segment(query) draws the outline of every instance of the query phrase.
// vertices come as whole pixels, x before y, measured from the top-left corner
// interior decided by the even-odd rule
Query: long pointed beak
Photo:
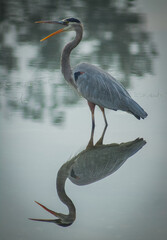
[[[55,223],[57,221],[54,219],[41,219],[31,218],[27,218],[30,220],[44,222],[48,222]]]
[[[59,218],[60,218],[60,217],[59,213],[53,211],[49,209],[43,205],[36,201],[35,201],[37,204],[50,213],[55,216]],[[29,218],[29,220],[39,221],[46,222],[55,222],[59,219],[43,219]]]
[[[43,23],[56,24],[64,25],[66,24],[62,21],[50,20],[42,20],[40,21],[35,21],[35,23]]]
[[[65,25],[66,27],[66,24],[62,21],[48,20],[46,21],[37,21],[34,23],[45,23],[54,24]],[[63,27],[62,29],[57,30],[59,31],[54,32],[46,37],[40,40],[41,41],[43,41],[51,37],[64,31],[65,31]]]

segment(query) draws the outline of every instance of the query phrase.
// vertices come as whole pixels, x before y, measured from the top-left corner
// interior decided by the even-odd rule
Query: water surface
[[[143,1],[67,1],[9,1],[1,3],[0,25],[1,29],[0,85],[0,189],[1,216],[0,235],[2,240],[11,239],[61,239],[130,239],[165,239],[167,235],[166,225],[167,221],[166,154],[166,103],[167,99],[166,68],[167,55],[166,48],[167,34],[165,1]],[[131,115],[122,112],[106,111],[109,126],[106,131],[103,142],[105,145],[132,141],[138,138],[143,138],[147,143],[124,163],[116,172],[91,184],[78,186],[67,180],[66,185],[66,193],[72,200],[76,209],[76,219],[70,227],[63,228],[54,224],[29,221],[28,217],[39,218],[52,218],[52,216],[34,203],[34,199],[57,212],[67,213],[67,208],[59,199],[56,190],[56,182],[57,172],[66,161],[71,159],[85,149],[89,141],[91,132],[91,117],[86,101],[78,96],[65,82],[60,71],[60,57],[63,46],[73,37],[73,33],[61,34],[43,43],[38,41],[55,30],[55,26],[37,25],[33,21],[44,19],[59,19],[70,16],[79,17],[85,25],[83,41],[72,53],[71,60],[72,65],[85,61],[96,65],[108,71],[124,85],[132,96],[148,113],[148,117],[144,120],[139,121]],[[96,126],[94,140],[95,144],[102,134],[104,127],[103,117],[98,108],[96,114]]]

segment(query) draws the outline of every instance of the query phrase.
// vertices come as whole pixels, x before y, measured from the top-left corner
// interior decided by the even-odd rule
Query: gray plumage
[[[75,31],[76,35],[75,38],[64,47],[61,58],[61,70],[67,82],[75,88],[78,92],[81,95],[87,100],[91,111],[92,117],[92,128],[93,130],[95,125],[94,114],[94,110],[96,105],[98,105],[102,111],[106,126],[107,126],[107,120],[105,115],[104,108],[115,110],[120,110],[125,111],[134,115],[138,119],[147,117],[147,113],[134,101],[124,87],[114,78],[109,74],[103,70],[92,65],[87,63],[82,63],[78,65],[72,69],[70,63],[70,55],[72,50],[79,44],[82,39],[83,29],[82,23],[78,19],[72,18],[67,18],[60,21],[39,21],[36,23],[57,23],[65,27],[51,34],[45,38],[40,41],[42,41],[52,36],[61,32],[70,31]]]
[[[52,223],[56,224],[63,227],[67,227],[71,225],[75,221],[76,217],[76,210],[75,206],[73,202],[66,193],[65,188],[66,180],[69,178],[71,182],[79,186],[90,184],[98,181],[114,173],[124,164],[127,159],[137,153],[146,143],[142,138],[137,138],[136,140],[124,143],[119,144],[115,143],[111,144],[103,145],[103,140],[106,129],[106,126],[102,135],[98,142],[94,146],[93,141],[93,136],[92,134],[86,149],[81,152],[75,156],[70,160],[61,166],[57,174],[56,186],[58,195],[61,201],[68,207],[69,213],[67,214],[59,213],[49,209],[45,206],[38,202],[35,202],[49,213],[56,217],[56,219],[42,219],[30,218],[31,220]]]
[[[90,102],[102,107],[114,110],[120,110],[128,112],[133,114],[136,118],[140,119],[140,118],[144,119],[147,115],[147,114],[131,97],[124,87],[114,78],[109,74],[96,66],[85,63],[82,63],[73,68],[73,74],[76,72],[83,72],[83,74],[80,74],[75,82],[75,84],[79,93]],[[75,80],[74,76],[73,77]]]
[[[136,140],[124,143],[118,144],[112,144],[96,146],[87,149],[83,151],[73,158],[71,161],[73,161],[73,165],[71,165],[71,169],[70,173],[69,178],[74,184],[79,185],[86,185],[100,180],[112,174],[120,168],[125,162],[128,158],[132,156],[140,150],[146,143],[142,138],[137,138]]]

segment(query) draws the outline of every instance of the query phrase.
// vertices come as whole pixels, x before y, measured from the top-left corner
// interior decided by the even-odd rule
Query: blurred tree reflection
[[[45,81],[49,79],[47,86],[51,95],[50,100],[49,110],[52,123],[59,124],[64,121],[64,106],[77,103],[78,97],[69,90],[68,93],[64,90],[65,82],[59,71],[59,64],[61,51],[69,36],[65,35],[51,39],[43,45],[39,43],[40,39],[55,30],[55,25],[38,25],[33,24],[34,21],[42,19],[59,19],[69,16],[79,17],[83,21],[85,28],[84,36],[83,40],[73,54],[72,61],[72,66],[82,61],[86,61],[98,65],[114,74],[117,72],[117,77],[126,87],[130,87],[130,82],[135,74],[140,77],[147,73],[151,74],[153,71],[153,59],[157,54],[156,49],[149,33],[145,30],[144,23],[144,17],[137,10],[135,0],[90,0],[59,0],[55,1],[51,0],[14,0],[1,0],[0,11],[0,36],[1,42],[0,51],[2,56],[0,59],[0,93],[6,100],[6,105],[14,110],[19,109],[25,118],[42,119],[44,116],[44,109],[48,107],[45,97],[48,93],[44,89],[46,85]],[[22,98],[26,101],[20,101],[17,90],[21,91]],[[36,84],[36,78],[37,74],[41,84]],[[21,82],[31,82],[32,86],[23,83]],[[62,87],[58,88],[52,86],[55,84]],[[60,89],[62,94],[57,94]],[[8,91],[5,90],[8,85]],[[24,46],[27,47],[25,52]]]

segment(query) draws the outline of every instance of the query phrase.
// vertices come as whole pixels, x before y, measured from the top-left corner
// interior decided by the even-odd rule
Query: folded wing
[[[77,74],[77,78],[74,77],[74,79],[78,92],[85,98],[89,101],[93,103],[102,107],[114,110],[120,110],[125,111],[131,113],[140,120],[140,118],[144,118],[148,115],[147,114],[131,97],[124,87],[116,80],[109,74],[104,71],[96,66],[85,63],[81,63],[74,68],[73,73],[74,74],[80,72],[83,74]]]

